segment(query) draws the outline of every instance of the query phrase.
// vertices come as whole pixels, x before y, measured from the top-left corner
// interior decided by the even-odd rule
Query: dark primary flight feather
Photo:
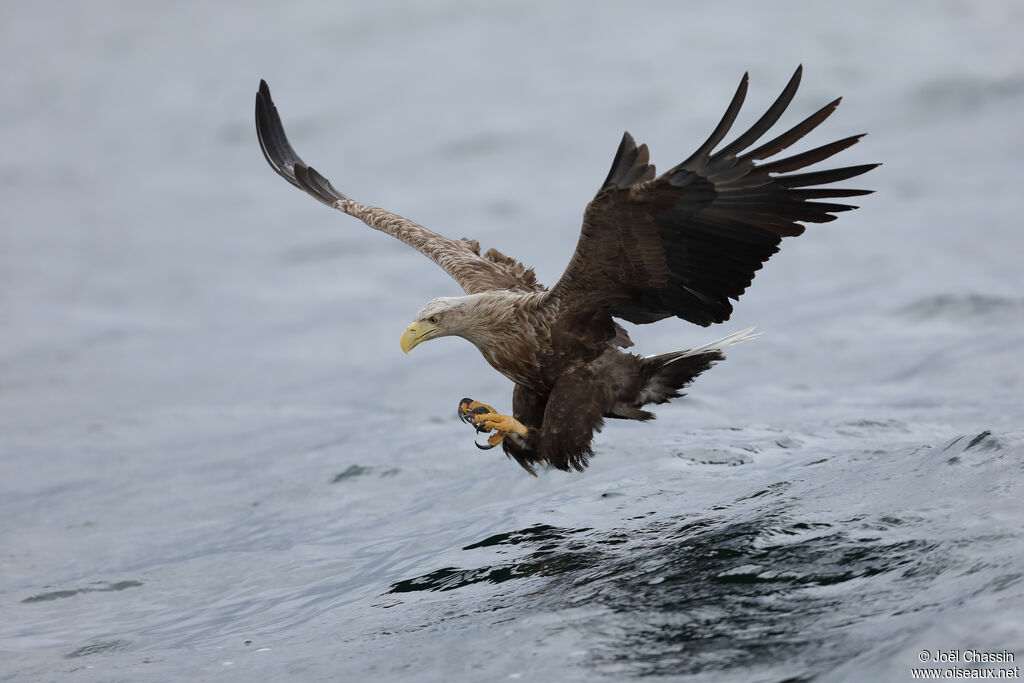
[[[753,150],[743,153],[776,123],[793,98],[803,70],[799,67],[780,96],[755,125],[717,152],[713,151],[728,133],[743,103],[749,78],[745,74],[723,118],[709,138],[689,158],[656,178],[646,145],[637,146],[628,132],[624,135],[606,181],[587,208],[578,245],[566,271],[549,296],[568,307],[592,307],[635,323],[650,323],[673,315],[703,326],[728,320],[732,304],[749,286],[756,271],[777,250],[782,237],[802,234],[805,222],[827,222],[854,206],[813,200],[864,195],[868,190],[812,187],[861,175],[878,164],[869,164],[808,173],[785,175],[823,160],[856,143],[861,136],[852,136],[791,157],[758,165],[754,162],[781,152],[815,128],[835,110],[838,98],[789,130]]]

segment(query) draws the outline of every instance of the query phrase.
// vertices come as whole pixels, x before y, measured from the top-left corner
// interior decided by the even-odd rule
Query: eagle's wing
[[[786,158],[755,164],[786,149],[816,127],[834,111],[840,100],[836,99],[788,131],[750,151],[744,152],[773,126],[794,97],[803,68],[798,68],[781,95],[753,127],[716,152],[712,151],[726,136],[738,113],[746,94],[748,78],[745,74],[726,113],[707,141],[686,160],[657,178],[646,145],[637,146],[627,132],[623,138],[606,181],[587,208],[577,248],[563,276],[547,295],[561,309],[588,309],[643,324],[674,316],[705,326],[727,320],[733,310],[729,299],[738,299],[763,263],[777,251],[782,237],[802,234],[805,222],[821,223],[836,219],[835,213],[855,208],[846,204],[812,200],[863,195],[871,191],[817,186],[845,180],[874,168],[877,163],[811,172],[791,173],[827,158],[856,143],[861,136],[853,136]]]
[[[334,188],[326,178],[302,161],[288,141],[267,83],[261,80],[255,106],[256,127],[262,151],[273,170],[288,181],[323,203],[360,219],[369,226],[398,238],[433,260],[458,282],[467,294],[504,289],[538,291],[545,289],[536,282],[533,270],[493,249],[481,256],[479,243],[469,239],[452,240],[429,230],[407,219],[382,209],[355,202]]]

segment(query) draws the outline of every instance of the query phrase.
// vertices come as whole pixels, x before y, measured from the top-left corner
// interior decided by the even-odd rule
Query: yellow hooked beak
[[[401,334],[400,343],[403,352],[407,354],[408,352],[422,341],[430,337],[438,331],[438,326],[425,322],[414,322]]]

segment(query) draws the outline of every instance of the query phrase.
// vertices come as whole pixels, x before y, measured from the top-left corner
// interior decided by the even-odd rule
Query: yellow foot
[[[494,431],[487,439],[487,446],[476,444],[480,448],[485,450],[496,447],[510,434],[514,434],[520,437],[526,437],[528,429],[513,417],[499,414],[491,406],[466,398],[460,402],[458,412],[461,420],[473,425],[478,432],[483,433]]]
[[[459,402],[458,413],[459,417],[463,422],[471,423],[471,417],[477,414],[488,413],[496,413],[495,409],[488,405],[468,398],[464,398]]]
[[[512,433],[522,436],[526,436],[527,432],[527,428],[515,419],[514,417],[495,413],[482,413],[473,416],[472,420],[473,424],[482,426],[484,432],[489,432],[493,429],[504,434]]]
[[[476,444],[481,450],[487,450],[495,447],[501,443],[507,435],[507,432],[496,431],[488,437],[486,447]]]

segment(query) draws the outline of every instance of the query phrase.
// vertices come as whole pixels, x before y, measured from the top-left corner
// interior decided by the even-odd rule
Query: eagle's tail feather
[[[650,403],[659,404],[684,395],[680,391],[716,362],[724,360],[723,350],[731,346],[753,339],[760,335],[753,332],[754,328],[750,327],[699,347],[692,349],[651,356],[643,359],[642,371],[645,381],[635,404],[637,408]]]
[[[761,333],[754,332],[755,327],[750,327],[699,347],[673,354],[664,354],[657,358],[662,358],[666,356],[673,356],[666,361],[668,362],[680,358],[698,355],[713,351],[722,351],[731,346],[758,338]]]

